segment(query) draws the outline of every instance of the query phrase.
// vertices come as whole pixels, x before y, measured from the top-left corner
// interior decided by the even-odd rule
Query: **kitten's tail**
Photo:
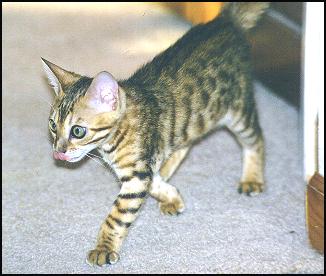
[[[234,22],[245,31],[255,26],[257,22],[269,6],[271,2],[225,2],[222,9],[222,14],[231,17]]]

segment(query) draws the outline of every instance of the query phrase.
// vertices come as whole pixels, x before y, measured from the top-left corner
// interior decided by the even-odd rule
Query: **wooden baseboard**
[[[316,173],[310,180],[307,186],[306,197],[306,220],[308,231],[309,238],[311,245],[321,253],[324,253],[324,178],[320,174]]]

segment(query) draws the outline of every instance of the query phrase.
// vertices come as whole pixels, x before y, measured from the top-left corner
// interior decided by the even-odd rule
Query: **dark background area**
[[[254,69],[256,77],[260,80],[275,93],[299,109],[300,103],[301,64],[302,45],[300,40],[302,40],[303,14],[304,3],[298,2],[273,2],[268,12],[262,19],[257,27],[249,35],[253,50]]]

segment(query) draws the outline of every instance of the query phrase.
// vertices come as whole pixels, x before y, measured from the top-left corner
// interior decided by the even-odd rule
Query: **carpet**
[[[274,95],[258,82],[254,85],[260,119],[266,142],[266,170],[267,190],[261,195],[251,198],[237,193],[236,189],[241,173],[241,149],[232,136],[225,130],[217,131],[193,147],[190,153],[170,182],[179,189],[185,201],[186,211],[178,217],[161,216],[155,199],[148,198],[139,217],[131,227],[120,254],[121,261],[114,266],[92,268],[85,263],[86,252],[94,247],[98,230],[119,191],[119,186],[111,171],[89,159],[76,164],[61,163],[53,160],[51,143],[48,138],[48,117],[52,95],[42,70],[41,56],[69,70],[91,76],[106,69],[119,78],[127,77],[139,67],[175,41],[190,28],[190,24],[156,4],[146,3],[57,4],[45,3],[22,4],[4,3],[3,7],[2,28],[3,33],[2,110],[2,273],[204,273],[324,273],[324,257],[311,248],[308,241],[305,222],[305,186],[302,173],[301,146],[298,111]]]

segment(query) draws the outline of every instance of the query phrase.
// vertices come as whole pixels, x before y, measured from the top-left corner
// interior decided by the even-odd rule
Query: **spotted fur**
[[[88,253],[87,262],[92,265],[112,264],[118,261],[120,248],[128,230],[136,218],[147,196],[151,195],[158,200],[160,209],[163,214],[179,214],[185,209],[184,202],[178,190],[167,182],[183,160],[193,144],[218,127],[226,127],[236,136],[243,148],[243,173],[239,183],[238,191],[251,195],[261,192],[264,187],[263,171],[264,157],[264,145],[254,100],[250,59],[250,49],[243,31],[252,27],[266,6],[265,4],[250,5],[257,13],[257,17],[243,4],[233,4],[227,6],[219,17],[208,23],[195,26],[173,45],[138,70],[128,79],[116,81],[114,77],[105,71],[92,78],[78,75],[67,71],[43,59],[44,65],[52,86],[57,94],[50,116],[50,129],[53,136],[55,157],[73,162],[78,161],[93,149],[97,149],[104,160],[113,168],[121,183],[121,190],[99,232],[96,248]],[[77,134],[82,132],[82,138],[76,137],[72,130],[75,126],[79,127]]]

